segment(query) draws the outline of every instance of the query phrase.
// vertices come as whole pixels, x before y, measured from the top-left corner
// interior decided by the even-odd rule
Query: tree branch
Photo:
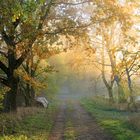
[[[9,87],[10,86],[7,79],[0,77],[0,83],[2,83],[4,85]]]
[[[138,56],[138,52],[137,52],[131,64],[128,69],[129,73],[133,68],[135,61],[136,63],[137,58],[140,58],[136,56]]]
[[[0,61],[0,69],[6,74],[8,74],[8,69],[4,63]]]
[[[63,2],[51,3],[54,5],[63,5],[61,4],[66,5],[70,5],[74,6],[84,4],[89,2],[93,2],[91,0],[87,0],[87,1],[78,2],[74,3],[68,2]]]
[[[79,26],[75,26],[67,27],[56,30],[52,32],[47,32],[44,34],[51,35],[55,35],[59,34],[63,32],[68,32],[68,31],[72,32],[72,28],[73,29],[77,30],[75,29],[85,28],[93,24],[92,21],[91,23],[84,25]]]
[[[16,69],[22,64],[28,55],[30,51],[30,48],[28,48],[28,49],[24,51],[20,57],[16,60],[16,63],[14,67]]]
[[[29,43],[28,47],[29,45],[28,49],[27,49],[22,53],[21,57],[16,60],[16,64],[14,68],[16,69],[21,65],[28,55],[31,50],[32,46],[35,41],[37,37],[37,35],[34,35],[36,36],[32,39],[31,43]],[[43,22],[48,14],[51,6],[52,4],[52,0],[50,0],[50,1],[47,6],[48,6],[46,10],[44,15],[42,16],[38,25],[37,31],[38,30],[42,29],[43,23]],[[45,5],[41,8],[43,8],[47,5]]]

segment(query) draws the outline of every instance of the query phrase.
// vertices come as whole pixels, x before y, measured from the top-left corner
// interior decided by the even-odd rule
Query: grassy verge
[[[7,134],[1,137],[0,138],[2,140],[47,140],[50,132],[53,125],[53,120],[55,115],[56,109],[56,105],[50,105],[48,109],[41,109],[33,115],[26,117],[22,120],[18,121],[17,120],[12,129],[13,134]],[[7,128],[7,129],[11,129],[11,128]]]
[[[116,140],[140,140],[140,134],[138,130],[134,128],[132,124],[129,123],[129,117],[133,116],[132,115],[132,113],[124,111],[120,111],[114,107],[104,102],[99,99],[84,99],[82,102],[83,107],[94,117],[95,117],[100,126],[104,128],[106,132],[107,132],[112,135],[115,139]]]

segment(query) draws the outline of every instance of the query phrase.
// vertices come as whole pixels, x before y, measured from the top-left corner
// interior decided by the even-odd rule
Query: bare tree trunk
[[[108,91],[109,102],[112,103],[114,103],[113,90],[112,91],[114,80],[112,82],[112,78],[110,84],[107,82],[105,75],[105,64],[104,60],[105,62],[104,53],[104,46],[103,44],[102,53],[102,78],[105,85]]]
[[[25,102],[26,106],[32,106],[34,102],[35,96],[35,91],[33,85],[32,87],[30,80],[28,84],[27,82],[25,89],[25,93],[24,98],[25,96]],[[33,57],[32,52],[31,50],[29,58],[26,60],[26,64],[25,64],[24,68],[29,76],[31,77],[29,78],[34,78],[35,72],[33,69]],[[31,66],[29,66],[29,62],[31,61]]]
[[[108,87],[109,100],[110,103],[114,103],[114,100],[112,87],[110,87],[109,89]]]
[[[6,94],[4,100],[4,112],[16,111],[17,109],[16,99],[18,90],[18,79],[14,77],[13,76],[9,82],[10,82],[9,85],[10,83],[10,88],[11,88]]]
[[[31,86],[31,103],[33,106],[35,99],[35,90],[33,86]]]
[[[105,76],[103,72],[102,73],[102,78],[105,85],[107,89],[108,93],[109,101],[110,103],[114,103],[113,91],[112,87],[113,89],[113,85],[109,85],[106,79],[105,80]]]
[[[27,83],[26,85],[25,92],[26,92],[24,96],[25,100],[25,103],[26,107],[33,106],[34,104],[35,96],[35,92],[34,87]]]
[[[31,101],[30,88],[30,84],[28,83],[26,84],[25,93],[26,91],[24,98],[25,96],[25,103],[26,107],[31,106]]]
[[[128,68],[126,68],[126,72],[128,81],[128,85],[130,96],[130,100],[128,104],[128,109],[131,110],[137,111],[137,106],[136,106],[134,98],[132,85],[131,76],[130,76]]]
[[[117,83],[118,89],[118,101],[119,103],[123,103],[126,102],[124,91],[124,90],[121,84],[119,83]]]
[[[123,88],[121,84],[121,80],[117,74],[116,76],[115,74],[114,79],[116,82],[118,89],[118,103],[122,103],[126,102],[125,96]]]

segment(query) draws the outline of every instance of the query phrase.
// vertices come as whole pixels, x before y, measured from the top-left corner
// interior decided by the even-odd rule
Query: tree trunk
[[[26,89],[25,93],[26,91],[25,96],[25,101],[26,107],[32,106],[34,104],[35,92],[33,86],[31,86],[28,82],[26,85]]]
[[[32,106],[34,104],[35,98],[35,90],[33,86],[31,86],[31,100]]]
[[[9,82],[10,86],[10,90],[6,93],[4,100],[4,112],[16,111],[17,109],[16,99],[18,90],[18,79],[14,77],[13,76]]]
[[[109,101],[110,103],[114,103],[113,90],[112,91],[113,85],[109,85],[109,83],[107,81],[105,77],[104,72],[102,72],[102,78],[105,85],[107,89],[108,93]]]
[[[111,87],[108,87],[110,88],[106,88],[108,89],[109,101],[110,103],[114,103],[114,101],[113,92]]]
[[[128,82],[128,86],[130,94],[130,100],[128,104],[128,109],[133,111],[137,111],[137,106],[136,106],[133,94],[132,82],[131,79],[128,69],[126,67],[126,71]]]
[[[28,83],[26,84],[25,97],[25,103],[26,107],[32,106],[31,105],[31,101],[30,88],[30,84]]]
[[[124,91],[122,86],[120,82],[118,81],[116,81],[118,89],[118,103],[122,103],[126,102]]]
[[[109,101],[111,103],[115,102],[114,101],[112,88],[113,88],[114,79],[113,82],[111,78],[111,82],[110,85],[108,81],[107,83],[107,80],[105,76],[105,55],[104,57],[105,54],[104,53],[105,49],[104,51],[105,47],[104,49],[105,46],[103,46],[102,51],[102,78],[105,85],[108,91]]]
[[[130,102],[128,104],[128,110],[133,111],[137,112],[135,111],[137,111],[137,107],[135,101],[134,102],[134,97],[130,95]]]

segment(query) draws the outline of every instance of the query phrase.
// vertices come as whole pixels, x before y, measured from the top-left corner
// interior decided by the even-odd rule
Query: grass
[[[74,129],[72,120],[70,119],[72,119],[71,116],[72,114],[73,116],[72,112],[73,114],[73,110],[72,103],[74,102],[70,101],[69,102],[68,107],[66,113],[67,111],[66,116],[67,116],[66,119],[67,117],[65,124],[64,136],[64,140],[75,140],[76,138],[76,133]]]
[[[125,111],[121,111],[112,106],[111,106],[105,102],[99,99],[84,99],[82,102],[83,107],[96,119],[100,126],[104,128],[106,132],[112,135],[115,139],[116,140],[140,140],[140,135],[139,130],[134,128],[132,124],[129,122],[129,118],[133,117],[131,116],[133,115],[137,115],[130,112]]]
[[[65,127],[64,138],[66,140],[75,140],[75,136],[76,136],[75,132],[73,128],[73,125],[71,121],[72,120],[68,120],[66,123],[66,127],[65,125],[66,129]]]
[[[56,105],[50,105],[48,109],[39,109],[41,110],[37,112],[33,115],[29,115],[31,116],[26,117],[22,120],[17,122],[13,128],[13,134],[8,133],[10,134],[9,135],[7,134],[1,137],[0,136],[0,140],[47,140],[50,132],[52,128],[53,124],[53,120],[56,112]]]

